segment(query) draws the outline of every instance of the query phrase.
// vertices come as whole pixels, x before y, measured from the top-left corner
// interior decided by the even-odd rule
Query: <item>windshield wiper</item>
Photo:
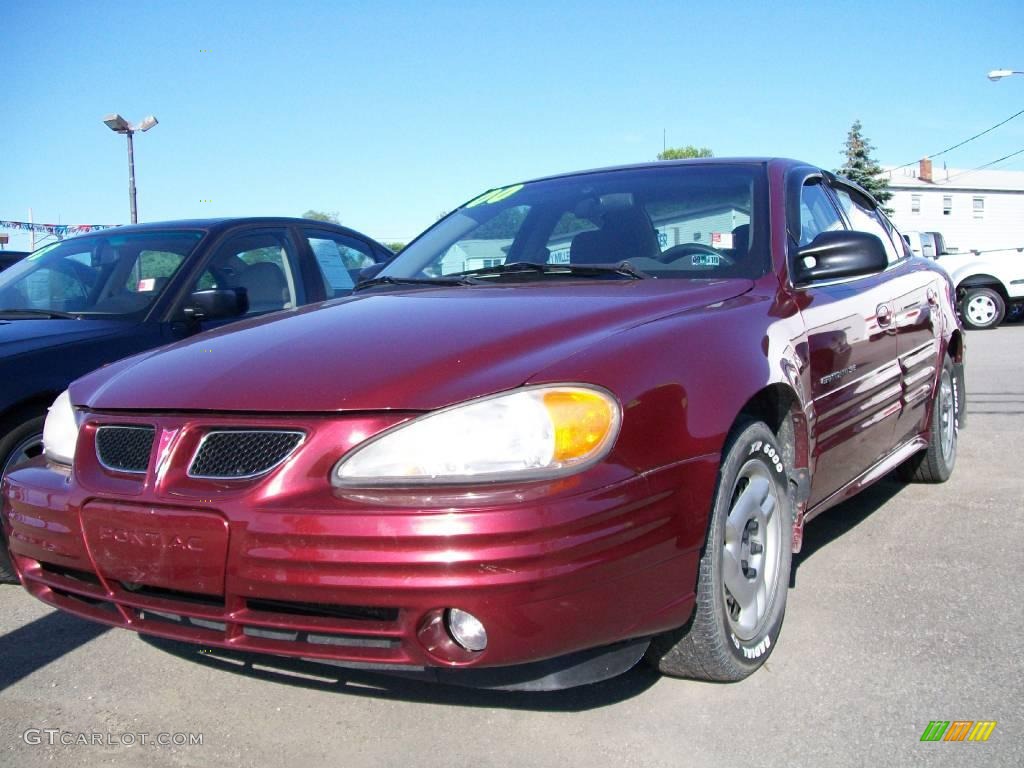
[[[479,280],[466,273],[455,276],[450,276],[435,278],[427,278],[392,276],[381,276],[368,279],[359,282],[352,288],[353,292],[369,287],[380,285],[408,285],[457,286],[479,284]]]
[[[78,315],[54,310],[34,309],[0,309],[0,318],[32,318],[39,317],[51,319],[78,319]]]
[[[463,276],[483,275],[497,275],[515,273],[535,272],[539,274],[562,274],[588,276],[618,275],[632,279],[642,279],[651,278],[653,276],[636,269],[628,260],[613,264],[556,264],[525,262],[515,262],[456,273]]]

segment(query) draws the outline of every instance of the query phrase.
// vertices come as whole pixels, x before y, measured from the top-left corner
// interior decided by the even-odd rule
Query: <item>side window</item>
[[[290,240],[284,230],[263,230],[261,231],[234,235],[218,247],[192,290],[199,290],[213,288],[246,288],[250,307],[247,316],[295,307],[305,301],[305,293],[298,275],[297,256]]]
[[[901,235],[886,215],[880,211],[876,211],[877,214],[890,237],[900,258],[909,258],[912,254],[908,243],[905,237]]]
[[[898,252],[888,230],[879,215],[867,200],[862,199],[860,195],[853,194],[842,188],[835,188],[834,191],[850,223],[852,229],[873,234],[879,237],[884,245],[890,265],[900,259],[902,248]]]
[[[347,295],[357,282],[360,270],[376,263],[369,245],[357,239],[330,232],[305,230],[305,234],[320,270],[321,276],[327,289],[326,293],[329,298]]]
[[[184,259],[183,254],[161,251],[144,250],[140,253],[126,279],[124,290],[130,293],[155,293],[161,290],[181,264]]]
[[[810,244],[820,232],[839,230],[845,228],[839,214],[828,195],[817,179],[805,184],[801,192],[800,209],[800,235],[798,244],[802,246]]]

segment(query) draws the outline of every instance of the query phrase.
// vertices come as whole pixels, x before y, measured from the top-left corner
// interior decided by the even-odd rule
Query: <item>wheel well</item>
[[[1005,287],[999,279],[991,275],[985,274],[980,274],[967,277],[960,281],[956,289],[958,299],[962,298],[963,295],[968,289],[978,287],[985,287],[993,289],[1001,295],[1003,299],[1008,301],[1008,294]]]
[[[59,393],[42,393],[14,404],[0,414],[0,428],[5,432],[28,419],[45,413]]]
[[[734,426],[741,421],[752,419],[764,422],[779,440],[786,466],[790,468],[803,468],[808,466],[808,446],[806,421],[795,392],[789,386],[782,384],[773,384],[762,389],[746,402],[734,422]]]
[[[963,362],[963,341],[961,331],[955,330],[952,334],[947,349],[947,353],[955,363],[959,363]]]
[[[798,397],[792,388],[784,384],[774,384],[763,388],[747,401],[734,421],[732,429],[751,419],[764,422],[776,436],[782,452],[782,458],[787,471],[794,516],[791,546],[792,552],[799,552],[802,546],[804,517],[810,492],[809,449],[809,431],[807,421]]]

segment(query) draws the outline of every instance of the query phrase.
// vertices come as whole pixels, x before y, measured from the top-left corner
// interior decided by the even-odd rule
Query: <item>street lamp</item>
[[[158,124],[158,120],[152,115],[146,117],[137,125],[129,124],[120,114],[114,113],[105,117],[103,121],[112,131],[127,135],[129,169],[129,188],[131,223],[137,223],[137,209],[133,149],[133,136],[136,131],[147,131]]]
[[[1006,69],[997,69],[989,72],[987,76],[989,80],[994,82],[1011,76],[1015,74],[1019,75],[1024,74],[1024,71],[1018,71]]]

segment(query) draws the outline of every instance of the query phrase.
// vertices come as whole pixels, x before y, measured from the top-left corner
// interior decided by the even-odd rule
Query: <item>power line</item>
[[[964,145],[988,133],[1018,117],[1024,114],[1024,110],[1021,110],[993,126],[971,137],[938,152],[925,156],[926,159],[932,159],[947,153]],[[897,170],[917,164],[918,160],[913,161],[879,172],[886,173]]]
[[[993,161],[984,164],[975,168],[957,173],[950,176],[943,182],[936,182],[939,184],[943,184],[947,183],[951,180],[977,171],[1024,153],[1024,148],[1023,148],[1012,153]]]

